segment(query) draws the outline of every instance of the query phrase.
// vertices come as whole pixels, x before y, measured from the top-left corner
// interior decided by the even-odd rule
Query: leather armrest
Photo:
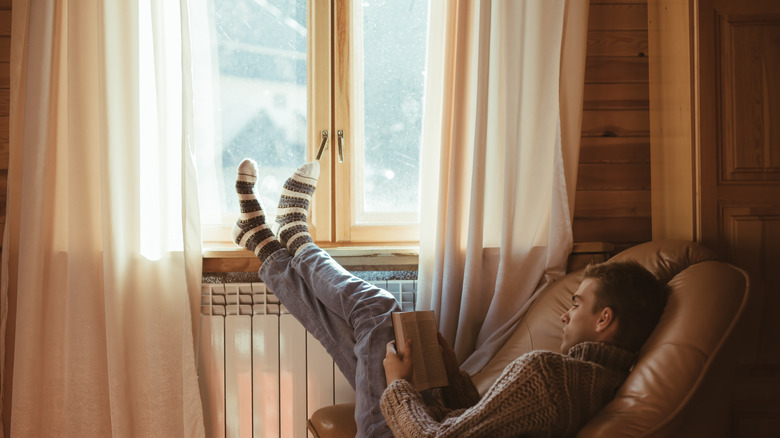
[[[317,438],[355,438],[357,431],[357,427],[354,419],[355,407],[354,403],[338,404],[321,408],[314,412],[308,421],[307,426],[310,432]]]

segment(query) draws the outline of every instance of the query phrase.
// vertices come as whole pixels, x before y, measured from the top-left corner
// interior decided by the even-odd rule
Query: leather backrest
[[[728,264],[714,260],[714,253],[701,245],[688,241],[668,240],[650,242],[626,249],[611,260],[635,260],[670,285],[671,292],[667,306],[656,329],[640,351],[636,365],[614,399],[593,418],[579,433],[580,437],[611,436],[642,436],[673,428],[695,393],[700,390],[706,374],[743,312],[748,298],[747,277],[743,271]],[[536,349],[559,351],[562,325],[559,317],[570,305],[572,295],[581,282],[582,270],[568,274],[545,290],[531,307],[510,339],[486,367],[473,377],[480,392],[486,391],[508,363],[526,352]]]
[[[744,271],[725,263],[712,260],[698,261],[680,270],[680,265],[670,270],[666,262],[644,259],[647,253],[637,254],[630,251],[620,256],[638,256],[638,260],[650,269],[671,276],[668,283],[671,289],[669,301],[659,324],[640,351],[636,365],[612,401],[606,406],[579,432],[578,437],[631,437],[673,433],[675,427],[688,420],[683,413],[696,393],[704,390],[705,378],[717,359],[725,359],[736,363],[736,358],[719,355],[720,351],[744,312],[748,298],[748,280]],[[700,401],[700,403],[729,403],[727,398],[720,397]],[[710,421],[720,422],[721,418],[711,418]],[[709,416],[717,411],[714,407]]]
[[[562,338],[562,324],[560,320],[561,315],[571,306],[571,297],[577,289],[582,280],[583,268],[565,276],[549,286],[535,301],[505,344],[478,373],[472,376],[472,380],[479,391],[483,395],[501,374],[506,366],[517,358],[526,353],[535,350],[545,350],[559,352]]]

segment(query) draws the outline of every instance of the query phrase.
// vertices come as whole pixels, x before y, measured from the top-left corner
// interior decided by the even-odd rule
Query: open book
[[[397,348],[400,354],[404,354],[406,339],[413,339],[412,351],[413,371],[412,385],[419,391],[437,387],[443,387],[449,384],[443,358],[442,352],[438,342],[437,333],[438,333],[433,310],[423,311],[393,312],[392,317]]]

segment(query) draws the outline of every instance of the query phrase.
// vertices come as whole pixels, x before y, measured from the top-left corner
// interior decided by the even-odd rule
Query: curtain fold
[[[79,0],[61,1],[22,0],[14,3],[11,134],[8,208],[3,250],[2,299],[15,298],[16,307],[10,436],[204,436],[194,348],[195,320],[200,292],[201,260],[196,181],[192,153],[191,91],[180,86],[188,77],[186,10],[176,2]]]
[[[588,6],[587,0],[514,2],[510,1],[433,1],[431,16],[443,18],[431,22],[427,72],[428,76],[423,138],[422,206],[436,206],[422,213],[418,307],[436,309],[440,331],[453,345],[465,371],[476,373],[503,344],[540,290],[564,273],[573,242],[571,226],[579,144]]]

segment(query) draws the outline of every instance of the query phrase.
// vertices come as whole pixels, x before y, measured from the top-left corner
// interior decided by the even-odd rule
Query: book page
[[[396,345],[400,354],[405,354],[405,341],[409,338],[413,339],[412,357],[414,369],[412,383],[415,388],[419,391],[435,387],[447,386],[448,382],[443,358],[437,336],[438,331],[436,327],[434,311],[416,311],[414,312],[393,312],[393,320],[396,336]]]

